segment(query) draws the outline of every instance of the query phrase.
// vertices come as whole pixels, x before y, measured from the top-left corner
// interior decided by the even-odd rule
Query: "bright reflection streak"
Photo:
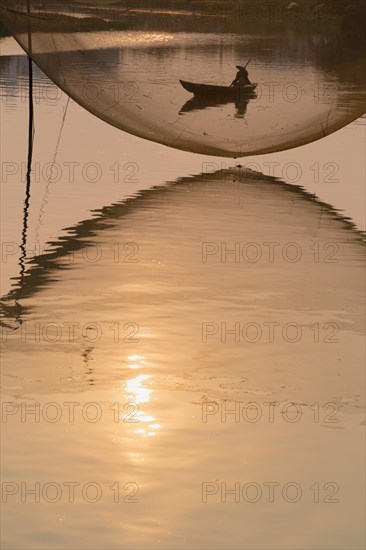
[[[143,364],[146,362],[144,361],[143,360],[142,356],[138,355],[130,355],[132,356],[128,356],[128,360],[131,361],[139,361]]]
[[[151,379],[151,375],[142,374],[134,378],[127,380],[126,385],[126,391],[133,400],[136,405],[139,406],[143,403],[149,403],[153,390],[145,387],[144,384],[146,381]],[[133,432],[143,436],[152,436],[156,435],[156,430],[161,428],[160,424],[156,422],[156,418],[150,415],[145,414],[145,412],[139,408],[139,409],[135,416],[139,423],[146,423],[144,427],[140,427]],[[136,355],[132,355],[127,357],[131,363],[127,365],[127,368],[134,369],[140,369],[145,363],[142,356]]]
[[[136,416],[140,417],[137,419],[142,422],[147,422],[154,421],[155,419],[155,417],[149,416],[140,416],[144,414],[143,411],[139,411],[141,412],[136,415]]]
[[[119,43],[127,46],[132,44],[147,45],[153,43],[166,43],[170,42],[174,40],[174,35],[167,33],[145,32],[134,31],[121,33],[115,41]]]
[[[128,356],[128,360],[132,362],[126,366],[128,367],[126,368],[134,369],[138,369],[142,367],[145,363],[145,362],[142,357],[143,356],[137,355],[130,355],[132,356]]]
[[[144,382],[152,377],[148,375],[140,375],[135,378],[128,380],[126,384],[126,388],[127,392],[133,396],[135,401],[137,404],[142,403],[146,403],[150,401],[150,397],[153,390],[148,389],[142,386],[142,382]]]

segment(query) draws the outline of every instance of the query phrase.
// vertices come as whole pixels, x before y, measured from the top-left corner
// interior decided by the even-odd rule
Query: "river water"
[[[2,139],[3,332],[2,385],[2,527],[4,548],[167,548],[304,549],[363,548],[364,414],[364,248],[362,231],[365,227],[363,174],[364,168],[365,117],[323,140],[289,151],[234,161],[182,152],[125,134],[90,114],[54,86],[40,70],[35,68],[35,141],[30,196],[25,202],[28,100],[26,56],[12,38],[0,39]],[[121,61],[110,53],[110,64],[118,70]],[[289,66],[293,80],[298,80],[296,64]],[[249,129],[255,118],[254,108],[247,120]],[[310,62],[308,80],[316,81]],[[175,104],[185,103],[183,89]],[[162,56],[163,63],[177,59]],[[194,110],[182,116],[194,117]]]

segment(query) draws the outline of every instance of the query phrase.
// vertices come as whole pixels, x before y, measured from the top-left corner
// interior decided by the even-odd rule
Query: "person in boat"
[[[245,67],[241,66],[236,66],[238,70],[236,77],[231,84],[231,88],[233,86],[240,86],[251,85],[251,83],[248,77],[248,72]]]

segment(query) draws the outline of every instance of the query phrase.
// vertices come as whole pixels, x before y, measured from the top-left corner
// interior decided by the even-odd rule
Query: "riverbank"
[[[168,31],[174,27],[175,32],[187,30],[187,26],[196,31],[196,25],[201,25],[204,33],[206,24],[203,20],[209,21],[210,32],[219,25],[220,32],[225,32],[225,28],[231,33],[236,26],[241,29],[253,29],[257,31],[262,27],[275,26],[291,27],[295,29],[309,29],[320,26],[329,31],[336,30],[350,40],[356,40],[360,42],[364,35],[366,16],[365,3],[359,0],[315,1],[299,0],[293,3],[287,0],[259,1],[254,3],[250,0],[227,0],[223,3],[216,0],[193,0],[187,3],[180,0],[160,1],[151,0],[142,7],[137,2],[124,2],[122,6],[86,3],[62,2],[58,11],[54,4],[45,9],[43,4],[32,3],[32,8],[36,14],[43,14],[36,19],[37,31],[54,32],[61,29],[65,32],[109,30],[114,29],[139,28],[141,21],[152,22],[161,29],[161,24]],[[19,20],[19,32],[27,30],[26,20]],[[0,36],[8,36],[8,31],[0,21]],[[12,5],[5,0],[3,8],[5,16],[8,9],[12,10]]]

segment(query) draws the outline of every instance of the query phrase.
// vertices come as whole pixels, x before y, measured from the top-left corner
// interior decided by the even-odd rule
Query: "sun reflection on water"
[[[127,380],[126,385],[126,389],[127,393],[133,397],[136,404],[145,403],[150,402],[150,397],[153,391],[153,390],[147,388],[142,385],[144,381],[151,379],[151,376],[142,374],[132,379]]]
[[[149,403],[154,390],[146,386],[147,381],[151,381],[152,377],[151,375],[141,374],[126,381],[125,388],[128,399],[132,399],[138,410],[134,416],[139,423],[139,428],[133,431],[135,433],[144,436],[155,436],[157,432],[155,431],[161,428],[161,424],[158,423],[156,417],[145,413],[145,411],[141,409],[141,404]],[[132,355],[127,357],[130,362],[126,367],[134,370],[143,368],[146,364],[142,356],[136,355]],[[145,423],[142,428],[141,423]]]

